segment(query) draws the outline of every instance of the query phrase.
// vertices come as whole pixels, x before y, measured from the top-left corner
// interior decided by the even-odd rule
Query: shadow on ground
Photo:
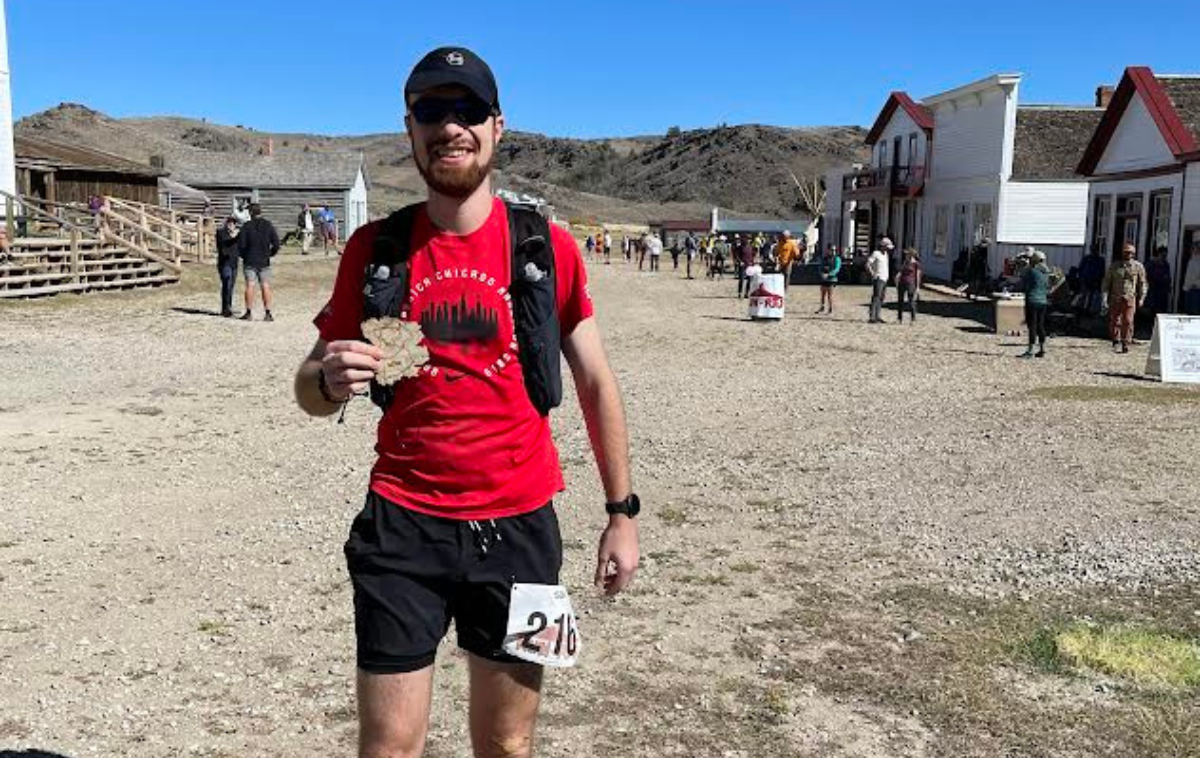
[[[0,758],[69,758],[61,754],[35,749],[17,751],[0,749]]]
[[[918,304],[918,315],[972,321],[984,328],[980,333],[990,333],[995,329],[991,302],[921,300]],[[897,305],[894,301],[885,305],[885,309],[894,313],[897,309]],[[978,327],[959,327],[965,331],[975,329]]]
[[[189,307],[179,306],[170,308],[171,311],[187,315],[193,315],[213,317],[221,317],[221,314],[217,311],[209,309]],[[1,753],[0,758],[4,758]]]

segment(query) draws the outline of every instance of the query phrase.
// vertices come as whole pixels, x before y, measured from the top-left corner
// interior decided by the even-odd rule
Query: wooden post
[[[5,197],[6,217],[6,222],[7,232],[10,243],[16,239],[15,228],[14,210],[15,212],[14,202],[12,197]]]
[[[71,249],[70,263],[73,283],[81,283],[80,253],[79,246],[79,231],[73,227],[70,231],[70,251]]]

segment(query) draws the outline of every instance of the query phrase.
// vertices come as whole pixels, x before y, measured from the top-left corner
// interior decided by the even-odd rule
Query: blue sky
[[[1148,65],[1161,73],[1200,73],[1200,0],[1056,0],[989,2],[819,2],[633,2],[473,2],[258,0],[7,0],[10,61],[17,118],[71,100],[115,116],[177,114],[274,131],[356,134],[399,129],[402,81],[421,54],[441,44],[464,44],[482,55],[495,70],[509,127],[554,135],[590,137],[662,133],[672,125],[690,128],[745,122],[783,125],[870,124],[891,89],[904,89],[919,98],[998,72],[1023,72],[1022,102],[1089,102],[1098,83],[1115,83],[1126,65]]]

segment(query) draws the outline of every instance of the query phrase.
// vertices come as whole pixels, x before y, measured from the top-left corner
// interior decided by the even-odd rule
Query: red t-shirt
[[[410,269],[410,295],[401,318],[421,324],[430,359],[417,376],[398,383],[394,402],[379,423],[370,489],[387,499],[422,513],[462,520],[480,520],[518,515],[541,507],[565,486],[548,419],[539,415],[528,398],[517,354],[511,303],[506,289],[510,281],[511,253],[506,207],[496,198],[490,216],[477,231],[461,236],[436,230],[422,209],[414,223]],[[364,276],[381,223],[376,221],[357,230],[345,247],[331,300],[314,320],[323,340],[361,339]],[[593,313],[582,256],[569,232],[551,224],[555,263],[558,316],[564,338]]]

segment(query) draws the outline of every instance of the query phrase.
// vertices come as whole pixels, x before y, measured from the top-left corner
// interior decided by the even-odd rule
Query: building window
[[[908,165],[911,171],[919,166],[918,147],[918,135],[915,133],[909,135],[908,161]]]
[[[1093,217],[1092,244],[1093,249],[1102,255],[1109,249],[1109,234],[1112,205],[1112,196],[1105,195],[1096,197],[1094,205]]]
[[[976,204],[974,208],[974,221],[973,244],[978,245],[984,243],[985,241],[990,242],[993,238],[992,205],[990,204]]]
[[[933,252],[936,257],[945,258],[948,250],[948,223],[949,211],[948,206],[943,205],[935,207],[935,215],[934,248]]]
[[[883,168],[887,163],[887,151],[888,143],[885,141],[880,141],[879,147],[878,168]]]
[[[1171,216],[1172,190],[1166,190],[1152,193],[1150,197],[1149,234],[1144,256],[1147,260],[1158,248],[1168,248]]]

